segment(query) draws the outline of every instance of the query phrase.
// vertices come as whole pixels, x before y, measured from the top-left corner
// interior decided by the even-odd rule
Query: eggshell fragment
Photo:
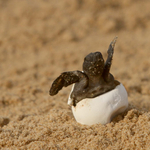
[[[97,123],[105,124],[110,123],[113,118],[114,117],[119,114],[123,112],[127,109],[128,105],[128,96],[126,90],[122,84],[120,84],[114,89],[106,93],[101,95],[94,98],[88,98],[84,99],[79,102],[78,102],[76,106],[72,106],[72,111],[76,121],[82,124],[88,125],[99,124]],[[68,104],[72,104],[72,100],[69,95]],[[74,87],[75,86],[73,86],[72,91]]]

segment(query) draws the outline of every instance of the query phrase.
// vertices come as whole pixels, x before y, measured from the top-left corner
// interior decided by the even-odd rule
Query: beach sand
[[[124,1],[116,0],[61,0],[54,1],[50,0],[28,0],[24,1],[18,0],[0,0],[0,149],[5,150],[25,150],[29,149],[44,150],[52,149],[61,150],[94,150],[98,149],[107,150],[131,150],[150,149],[150,54],[150,16],[149,12],[150,4],[150,0],[128,0]],[[50,87],[55,78],[65,71],[82,70],[82,64],[85,56],[91,52],[100,51],[106,60],[108,46],[115,36],[119,36],[115,48],[111,72],[115,78],[123,84],[128,92],[129,108],[123,113],[114,118],[111,123],[104,125],[98,124],[90,126],[82,125],[76,122],[72,114],[70,106],[66,105],[71,86],[64,88],[55,96],[51,97],[49,94]]]

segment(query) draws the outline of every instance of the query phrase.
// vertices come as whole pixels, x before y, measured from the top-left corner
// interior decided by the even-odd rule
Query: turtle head
[[[83,66],[83,71],[89,76],[95,76],[100,75],[98,76],[102,75],[104,67],[104,60],[102,54],[99,52],[94,52],[96,53],[91,53],[87,55],[84,59]]]

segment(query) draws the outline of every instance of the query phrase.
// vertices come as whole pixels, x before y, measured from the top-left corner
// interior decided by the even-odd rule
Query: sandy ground
[[[22,150],[31,149],[42,150],[40,149],[73,150],[93,150],[97,149],[120,150],[150,149],[150,54],[150,15],[149,11],[150,5],[150,0],[128,0],[124,1],[116,0],[58,0],[55,1],[51,0],[0,0],[0,149],[7,150],[21,149]],[[108,45],[115,36],[119,36],[115,47],[115,51],[111,73],[126,87],[129,97],[129,107],[126,112],[114,118],[112,122],[106,125],[99,124],[90,126],[82,125],[78,124],[73,117],[71,109],[67,104],[67,99],[70,92],[71,86],[64,88],[55,97],[50,97],[48,91],[54,79],[64,71],[81,70],[84,57],[91,52],[100,51],[106,60]]]

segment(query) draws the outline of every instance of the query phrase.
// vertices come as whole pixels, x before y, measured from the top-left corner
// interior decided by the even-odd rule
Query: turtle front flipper
[[[111,75],[110,74],[110,70],[112,62],[113,55],[114,51],[114,47],[117,40],[117,38],[116,36],[110,44],[107,52],[108,54],[107,60],[106,60],[103,72],[103,75],[102,75],[104,79],[106,82],[110,80],[109,78],[113,76]]]
[[[74,83],[78,82],[82,82],[83,88],[85,88],[88,84],[88,79],[87,77],[83,72],[79,71],[72,71],[68,72],[65,72],[63,73],[57,78],[56,79],[53,83],[50,89],[49,93],[51,96],[55,95],[64,87],[66,87]]]

